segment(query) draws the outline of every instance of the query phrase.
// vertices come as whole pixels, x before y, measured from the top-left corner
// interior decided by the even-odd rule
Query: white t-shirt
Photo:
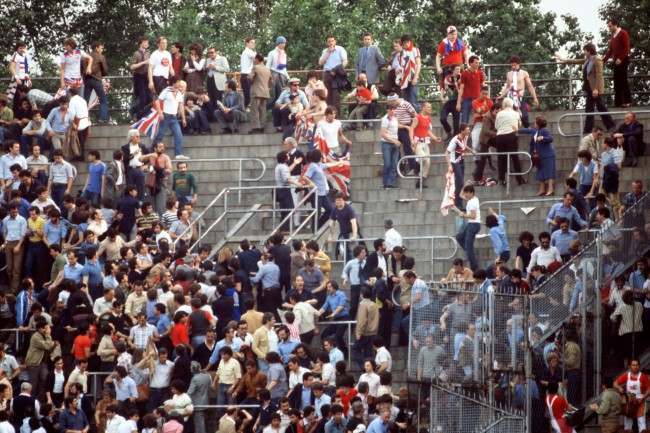
[[[107,420],[105,431],[107,433],[118,433],[118,430],[121,425],[126,423],[126,422],[125,418],[119,415],[115,414],[110,420]]]
[[[479,205],[479,201],[478,197],[475,196],[467,202],[466,209],[466,213],[469,213],[474,210],[476,211],[476,217],[473,219],[468,219],[469,224],[470,223],[481,223],[481,218]]]
[[[162,51],[156,49],[150,56],[149,60],[149,64],[152,65],[152,76],[160,76],[165,78],[169,78],[171,65],[172,65],[172,58],[170,53],[166,50]]]
[[[27,75],[26,66],[28,67],[29,63],[29,59],[28,59],[27,55],[23,56],[19,52],[15,52],[12,57],[11,62],[15,63],[15,75],[17,79],[24,80]]]
[[[289,385],[289,389],[293,389],[296,385],[302,383],[302,378],[305,372],[306,373],[310,371],[308,369],[303,367],[299,367],[299,369],[297,373],[296,374],[293,370],[289,372],[289,380],[288,378]]]
[[[392,358],[389,351],[384,347],[380,347],[377,351],[375,358],[375,362],[378,367],[382,364],[382,363],[387,362],[387,367],[386,371],[390,372],[392,369]]]
[[[131,433],[138,430],[136,422],[133,420],[129,419],[122,423],[117,427],[117,433]]]
[[[89,117],[88,109],[88,105],[84,98],[78,95],[75,95],[70,99],[69,104],[69,111],[72,116],[79,119],[78,130],[82,131],[88,128],[91,124]]]
[[[463,153],[467,147],[467,140],[463,141],[458,138],[458,135],[451,139],[446,150],[449,154],[450,162],[452,163],[456,163],[460,162],[463,158]]]
[[[80,49],[76,49],[69,53],[67,51],[62,54],[59,59],[59,64],[64,67],[64,79],[81,79],[81,59],[87,55]]]
[[[246,46],[241,55],[240,62],[240,72],[244,74],[250,74],[252,70],[253,64],[254,59],[256,55],[256,52]]]
[[[336,119],[330,123],[325,120],[321,120],[318,124],[322,135],[326,142],[331,152],[338,153],[340,149],[338,137],[339,137],[339,131],[342,125],[340,120]]]
[[[380,376],[375,373],[363,373],[359,378],[358,383],[364,382],[368,383],[369,389],[369,395],[374,397],[378,397],[378,391],[380,383]],[[358,390],[358,384],[357,387]]]
[[[384,128],[386,131],[386,135],[390,138],[396,140],[398,139],[398,122],[395,116],[389,119],[386,114],[381,121],[381,128]]]
[[[163,90],[159,96],[159,100],[163,101],[163,113],[175,116],[179,113],[178,112],[179,104],[182,104],[184,100],[184,96],[181,92],[176,90],[172,87],[168,87]]]

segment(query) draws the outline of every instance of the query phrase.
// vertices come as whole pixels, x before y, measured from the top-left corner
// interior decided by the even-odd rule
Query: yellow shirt
[[[29,237],[29,242],[39,242],[43,241],[43,233],[45,221],[42,217],[38,216],[34,221],[31,217],[27,219],[28,228],[32,233],[40,232],[40,235],[36,234]]]
[[[218,376],[220,384],[231,385],[235,384],[242,376],[240,362],[234,359],[235,358],[231,358],[227,361],[221,360],[218,367],[216,374]]]

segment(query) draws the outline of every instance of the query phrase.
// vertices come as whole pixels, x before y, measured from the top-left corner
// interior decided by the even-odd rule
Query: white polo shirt
[[[89,117],[88,108],[87,103],[84,98],[78,95],[75,95],[70,99],[69,104],[69,111],[73,117],[79,120],[78,126],[78,130],[82,131],[88,128],[91,124]]]
[[[172,58],[170,52],[166,50],[161,51],[156,49],[150,56],[149,60],[149,64],[152,65],[152,76],[160,76],[165,78],[169,78],[170,70],[172,63]]]
[[[168,87],[163,90],[159,96],[159,100],[161,100],[163,104],[163,113],[175,116],[178,114],[179,103],[181,105],[184,101],[184,97],[181,92],[176,90],[172,87]]]

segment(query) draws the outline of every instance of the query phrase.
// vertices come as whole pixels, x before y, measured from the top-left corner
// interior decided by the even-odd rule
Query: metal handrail
[[[502,206],[505,204],[529,204],[532,202],[558,202],[558,200],[561,200],[561,197],[532,197],[534,198],[522,199],[493,200],[485,201],[480,203],[480,207],[484,207],[488,205],[498,204],[498,213],[501,214],[502,212]]]
[[[273,214],[274,228],[268,237],[272,236],[279,232],[288,219],[289,225],[289,237],[292,238],[306,225],[309,220],[313,218],[313,231],[315,236],[318,229],[318,201],[317,188],[314,187],[297,203],[294,206],[278,225],[275,225],[275,212]],[[299,224],[297,228],[293,229],[293,218],[298,212],[302,212],[301,207],[307,203],[313,196],[315,201],[312,211],[310,211],[308,216]],[[277,188],[272,191],[274,196],[273,200],[275,207],[276,200],[276,194]],[[284,211],[284,209],[279,209],[280,211]]]
[[[528,174],[533,168],[532,158],[529,152],[522,151],[514,151],[510,152],[477,152],[470,154],[474,156],[506,156],[507,163],[506,172],[506,195],[510,196],[510,176],[522,176]],[[397,172],[400,177],[404,179],[414,179],[419,180],[419,199],[422,199],[423,181],[422,173],[424,159],[433,159],[438,158],[445,159],[447,155],[445,152],[444,154],[414,155],[407,155],[400,158],[397,164]],[[518,173],[510,171],[510,155],[522,155],[527,157],[531,165],[524,171]],[[411,160],[412,159],[417,159],[420,165],[419,175],[413,176],[408,176],[402,173],[400,166],[403,161]]]
[[[412,236],[402,237],[402,241],[424,241],[429,240],[431,248],[431,257],[429,258],[431,271],[430,275],[433,279],[435,268],[435,262],[437,261],[448,260],[456,256],[459,247],[456,239],[452,236],[424,235],[426,236]],[[360,238],[356,239],[335,239],[330,242],[335,243],[335,248],[338,248],[339,243],[343,244],[344,250],[342,260],[335,259],[331,260],[334,263],[347,263],[349,259],[347,256],[348,251],[347,247],[349,243],[362,242],[373,242],[378,238]],[[450,254],[442,256],[436,256],[434,245],[437,240],[444,240],[451,241],[453,248],[453,252]]]
[[[191,251],[200,244],[201,240],[219,223],[230,213],[246,213],[251,212],[255,213],[272,212],[274,219],[277,212],[290,211],[294,209],[281,209],[276,207],[275,192],[279,189],[305,189],[301,186],[289,186],[261,185],[262,186],[238,187],[230,187],[224,188],[192,223],[179,237],[185,235],[188,231],[192,229],[194,223],[197,223],[204,216],[207,211],[215,206],[221,198],[223,198],[224,206],[223,212],[200,234],[197,240],[189,247],[189,251]],[[249,191],[264,191],[267,190],[273,191],[273,208],[237,210],[233,209],[228,209],[228,195],[232,192],[237,192],[240,198],[242,192]],[[308,219],[297,229],[301,229]],[[173,243],[176,245],[178,239]],[[227,232],[227,227],[225,231]]]
[[[316,326],[347,325],[348,348],[347,353],[348,362],[348,366],[352,366],[352,346],[354,341],[352,337],[352,326],[356,325],[357,321],[355,320],[339,321],[334,320],[330,321],[325,321],[321,322],[321,321],[315,323]]]
[[[577,137],[582,135],[584,130],[584,123],[585,117],[589,116],[606,115],[624,115],[632,111],[635,114],[645,114],[650,113],[650,110],[645,109],[643,110],[613,111],[593,112],[584,112],[566,113],[560,116],[557,121],[557,125],[559,134],[564,137]],[[561,123],[564,119],[570,117],[578,117],[579,119],[580,132],[574,133],[566,133],[562,130]]]

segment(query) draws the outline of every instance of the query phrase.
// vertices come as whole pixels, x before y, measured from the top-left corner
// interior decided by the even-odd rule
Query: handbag
[[[138,396],[135,401],[140,401],[140,402],[148,400],[150,395],[150,388],[148,383],[141,383],[143,384],[136,385]]]
[[[531,156],[531,162],[533,167],[539,167],[540,165],[540,161],[541,159],[539,155],[535,150]]]
[[[577,427],[583,424],[584,422],[585,408],[584,407],[569,411],[564,412],[564,418],[568,425],[572,427]]]

